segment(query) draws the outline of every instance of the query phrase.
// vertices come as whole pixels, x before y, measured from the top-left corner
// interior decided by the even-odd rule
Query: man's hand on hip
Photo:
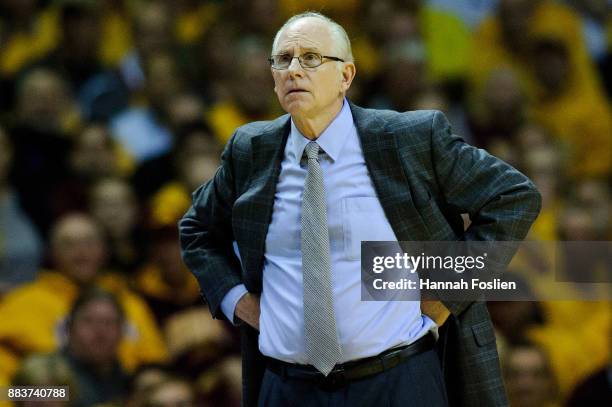
[[[421,312],[426,315],[431,319],[439,326],[443,325],[446,320],[450,315],[450,311],[444,306],[442,302],[438,301],[428,300],[422,300],[421,303]]]
[[[251,293],[247,293],[240,299],[236,305],[235,314],[236,317],[258,330],[259,330],[260,304],[260,297],[257,295]]]

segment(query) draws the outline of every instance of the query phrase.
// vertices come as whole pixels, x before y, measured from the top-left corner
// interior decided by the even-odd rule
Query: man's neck
[[[314,117],[304,117],[292,116],[292,119],[295,125],[302,135],[311,140],[316,140],[338,115],[342,108],[344,98],[341,98],[333,103],[329,108],[323,109],[322,113]]]
[[[114,360],[98,361],[93,361],[89,360],[86,352],[80,352],[73,349],[69,346],[67,349],[67,354],[77,363],[90,369],[97,375],[103,377],[108,377],[113,374],[116,362]]]

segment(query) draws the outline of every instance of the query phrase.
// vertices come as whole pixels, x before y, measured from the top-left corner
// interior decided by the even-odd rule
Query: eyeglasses
[[[288,68],[294,58],[297,58],[302,68],[315,68],[323,64],[325,59],[342,62],[346,62],[343,59],[330,56],[326,56],[312,52],[308,52],[296,57],[286,54],[272,55],[269,59],[272,68],[278,70],[284,70]]]

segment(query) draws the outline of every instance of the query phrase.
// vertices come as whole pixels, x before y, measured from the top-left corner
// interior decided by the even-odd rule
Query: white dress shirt
[[[323,173],[327,204],[332,270],[332,286],[337,327],[342,353],[341,363],[376,355],[388,349],[413,342],[431,330],[435,332],[437,328],[433,321],[421,313],[419,301],[361,301],[361,286],[360,255],[361,241],[397,241],[380,203],[367,169],[357,132],[349,106],[345,100],[341,111],[316,141],[321,148],[320,162]],[[266,238],[261,301],[259,348],[264,355],[292,363],[306,364],[303,306],[301,236],[300,224],[302,197],[307,170],[307,162],[303,156],[304,148],[310,140],[303,136],[292,121],[275,195],[272,218]],[[244,285],[238,285],[228,292],[220,305],[228,319],[233,320],[235,307],[238,301],[246,292]]]

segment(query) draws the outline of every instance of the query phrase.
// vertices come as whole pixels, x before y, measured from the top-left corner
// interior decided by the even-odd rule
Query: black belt
[[[302,365],[289,363],[268,357],[268,369],[272,372],[284,378],[289,378],[317,382],[322,389],[331,391],[339,389],[351,382],[373,376],[377,374],[390,369],[409,359],[411,357],[429,350],[433,349],[435,342],[434,336],[430,332],[423,337],[409,345],[388,350],[376,356],[348,362],[335,366],[328,376],[325,376],[311,365]]]

